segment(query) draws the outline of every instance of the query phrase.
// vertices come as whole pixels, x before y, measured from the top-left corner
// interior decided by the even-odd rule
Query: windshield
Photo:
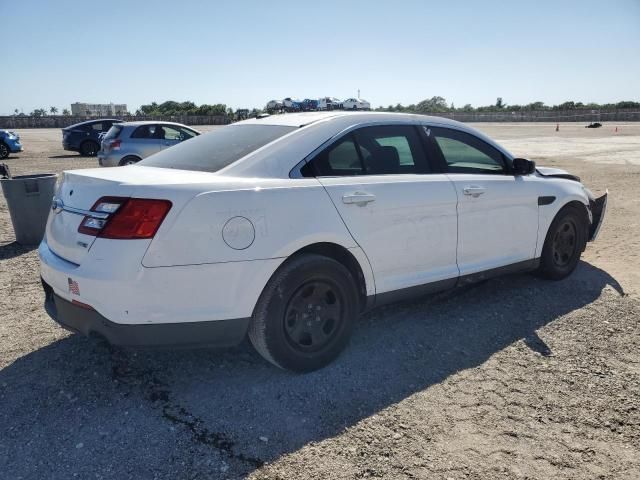
[[[231,125],[215,129],[211,132],[199,136],[187,142],[182,143],[153,155],[138,163],[137,165],[209,172],[215,172],[231,164],[250,153],[296,129],[298,127],[269,125]]]

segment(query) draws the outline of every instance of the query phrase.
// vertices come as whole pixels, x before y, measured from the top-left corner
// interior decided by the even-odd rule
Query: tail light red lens
[[[91,210],[99,214],[103,218],[98,218],[88,215],[82,221],[78,230],[81,233],[111,239],[146,239],[153,238],[173,204],[167,200],[112,197],[103,197],[96,202]]]
[[[120,150],[121,144],[121,140],[119,139],[115,139],[110,142],[109,147],[112,150]]]

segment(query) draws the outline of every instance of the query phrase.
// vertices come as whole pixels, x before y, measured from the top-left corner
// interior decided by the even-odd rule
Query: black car
[[[114,119],[96,119],[72,125],[62,129],[63,139],[62,143],[65,150],[80,152],[83,156],[95,156],[100,149],[101,138],[114,124],[123,122],[122,120]]]

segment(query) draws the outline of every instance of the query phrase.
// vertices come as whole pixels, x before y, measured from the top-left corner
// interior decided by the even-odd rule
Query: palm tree
[[[49,109],[49,110],[52,115],[56,115],[58,112],[58,111],[57,107],[53,106],[52,105]]]
[[[19,109],[15,108],[17,109],[14,109],[14,114],[17,116],[19,113]]]
[[[65,108],[64,110],[63,108],[62,115],[64,116],[68,116],[70,115],[70,111],[69,110]]]

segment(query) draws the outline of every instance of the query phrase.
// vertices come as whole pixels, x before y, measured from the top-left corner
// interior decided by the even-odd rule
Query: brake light
[[[132,198],[112,197],[103,197],[97,201],[91,209],[97,215],[86,215],[77,230],[83,234],[113,239],[146,239],[153,238],[172,205],[171,201],[165,200]]]
[[[121,144],[121,140],[119,139],[115,139],[110,142],[109,147],[112,150],[120,150]]]

